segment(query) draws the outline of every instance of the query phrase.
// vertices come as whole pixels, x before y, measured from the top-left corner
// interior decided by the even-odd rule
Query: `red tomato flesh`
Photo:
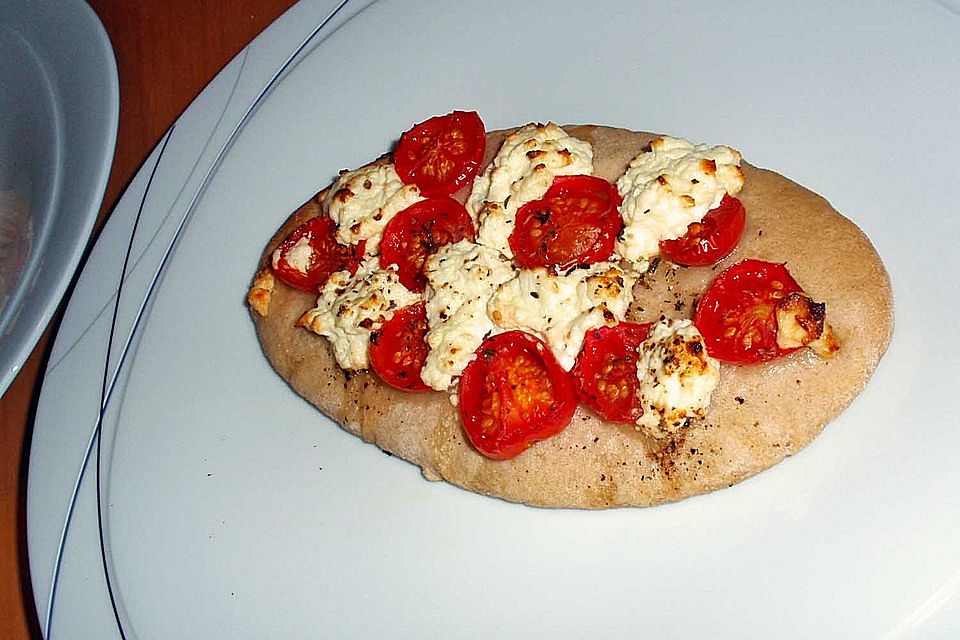
[[[520,331],[510,331],[486,338],[477,351],[477,357],[465,369],[460,381],[460,413],[467,437],[478,451],[489,458],[501,460],[515,457],[536,442],[557,434],[568,425],[576,408],[576,400],[572,376],[561,368],[547,346],[535,337]]]
[[[737,245],[744,229],[746,216],[745,209],[739,199],[725,194],[719,206],[707,212],[702,221],[690,223],[685,235],[677,239],[660,241],[659,246],[662,255],[673,262],[688,266],[708,266],[717,262],[731,253]]]
[[[428,353],[428,346],[424,338],[428,328],[424,300],[398,311],[378,329],[371,334],[370,359],[372,368],[383,381],[396,388],[407,391],[426,391],[430,389],[422,381],[420,374]]]
[[[463,205],[449,197],[443,196],[422,200],[399,212],[385,227],[380,245],[380,265],[384,268],[392,264],[396,265],[401,283],[412,291],[423,292],[428,281],[424,272],[424,264],[428,256],[434,253],[442,246],[466,238],[472,241],[474,237],[473,222]]]
[[[364,254],[365,240],[357,245],[342,245],[335,239],[336,225],[332,219],[323,216],[319,216],[309,220],[298,227],[285,238],[279,247],[279,259],[272,265],[275,274],[286,284],[310,293],[315,293],[327,280],[332,273],[346,269],[355,271]],[[294,247],[302,238],[306,238],[311,250],[306,271],[302,271],[292,266],[288,260]]]
[[[434,117],[416,125],[402,135],[394,153],[396,171],[404,184],[416,184],[423,195],[447,195],[456,191],[476,175],[483,157],[485,146],[485,129],[482,121],[476,112],[455,111],[447,115]]]
[[[557,176],[543,198],[523,205],[517,213],[514,229],[508,239],[515,261],[521,268],[556,267],[563,269],[579,264],[589,264],[607,259],[612,254],[617,236],[622,228],[622,220],[618,211],[621,199],[615,187],[603,179],[593,176]]]
[[[604,326],[587,332],[583,346],[572,371],[576,384],[577,394],[581,401],[601,417],[612,422],[635,423],[643,413],[637,390],[639,385],[637,374],[637,347],[648,337],[650,325],[623,322],[613,327]]]
[[[747,259],[727,268],[715,279],[698,304],[694,323],[704,337],[708,354],[722,361],[739,364],[747,364],[770,361],[788,354],[797,349],[780,349],[777,345],[776,307],[779,301],[788,295],[802,290],[783,264],[751,259]]]

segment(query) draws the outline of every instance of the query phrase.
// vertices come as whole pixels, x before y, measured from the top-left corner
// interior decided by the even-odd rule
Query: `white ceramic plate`
[[[0,0],[0,395],[6,390],[40,337],[65,292],[81,258],[101,204],[116,141],[118,114],[118,82],[112,47],[95,13],[81,0]]]
[[[946,331],[957,318],[954,210],[960,191],[953,167],[960,136],[955,60],[960,59],[960,15],[944,5],[919,0],[875,6],[742,4],[721,10],[714,3],[559,3],[547,14],[539,3],[380,2],[368,7],[317,0],[298,4],[233,61],[172,128],[128,189],[86,266],[53,349],[39,408],[30,459],[28,533],[37,610],[51,638],[570,637],[952,638],[960,627],[959,466],[960,432],[955,427],[959,349]],[[803,453],[731,489],[656,508],[589,512],[530,509],[423,480],[416,469],[335,428],[275,376],[260,352],[243,300],[256,258],[281,219],[342,169],[376,157],[411,123],[455,108],[476,108],[491,129],[537,120],[593,122],[659,131],[738,146],[752,163],[776,169],[823,194],[871,236],[892,275],[897,307],[895,340],[864,394]]]

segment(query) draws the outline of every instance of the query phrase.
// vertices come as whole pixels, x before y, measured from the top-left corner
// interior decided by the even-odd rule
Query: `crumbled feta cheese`
[[[362,240],[366,240],[365,252],[368,256],[377,252],[384,227],[396,214],[414,203],[424,199],[415,185],[403,185],[392,163],[368,166],[357,170],[343,173],[329,190],[324,200],[324,208],[328,214],[338,225],[336,239],[344,244],[357,244]]]
[[[497,251],[465,240],[442,247],[425,261],[428,281],[426,310],[429,329],[425,337],[430,349],[420,376],[423,382],[436,390],[446,390],[451,385],[453,377],[460,375],[472,359],[485,336],[499,331],[487,315],[487,302],[498,286],[514,277],[514,269]]]
[[[776,306],[775,313],[777,325],[776,338],[778,347],[782,349],[800,348],[819,338],[823,332],[825,319],[825,304],[813,302],[810,297],[801,292],[794,292],[781,299]]]
[[[421,296],[408,290],[401,284],[394,268],[384,269],[379,268],[379,257],[367,257],[354,274],[344,270],[332,274],[322,289],[315,308],[305,313],[300,320],[300,324],[329,339],[338,363],[342,368],[349,370],[366,369],[369,365],[369,353],[370,335],[399,310],[420,300]]]
[[[286,263],[292,268],[304,274],[306,274],[310,268],[314,251],[310,243],[311,237],[311,233],[301,237],[286,253]],[[278,269],[279,261],[281,257],[281,252],[278,247],[272,255],[272,263],[274,269]]]
[[[632,290],[635,279],[610,263],[597,263],[586,269],[575,268],[562,275],[544,268],[522,270],[511,280],[500,287],[488,303],[488,313],[495,323],[504,329],[520,329],[538,336],[548,344],[562,368],[569,371],[574,365],[587,331],[605,325],[614,325],[625,319],[626,312],[633,299]]]
[[[247,301],[251,308],[263,317],[267,317],[269,314],[270,303],[275,285],[275,280],[272,270],[265,268],[257,272],[248,294]]]
[[[803,292],[794,292],[779,301],[776,307],[775,314],[777,325],[776,339],[779,349],[788,349],[809,346],[821,357],[830,358],[840,350],[840,344],[833,332],[832,328],[825,320],[826,308],[824,303],[816,303]]]
[[[684,139],[661,137],[651,142],[651,150],[637,155],[617,182],[617,188],[623,200],[620,210],[624,223],[623,233],[617,244],[617,254],[638,266],[659,253],[658,241],[678,238],[685,234],[689,224],[701,220],[709,210],[719,206],[724,194],[736,195],[743,186],[743,175],[739,165],[741,158],[740,152],[725,146],[694,145]]]
[[[549,188],[555,176],[566,175],[593,174],[593,152],[590,144],[568,135],[563,129],[552,123],[547,124],[530,124],[507,136],[500,150],[485,172],[476,178],[466,206],[469,212],[479,223],[478,242],[499,251],[509,258],[513,255],[508,243],[518,209],[525,203],[541,198]]]
[[[637,372],[641,403],[644,413],[636,424],[655,437],[664,437],[675,434],[693,420],[703,418],[710,401],[711,395],[719,381],[719,363],[707,354],[702,336],[690,320],[665,320],[654,324],[647,339],[639,346]]]

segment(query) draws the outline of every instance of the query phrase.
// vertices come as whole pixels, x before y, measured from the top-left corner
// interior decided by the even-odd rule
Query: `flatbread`
[[[821,359],[806,348],[768,364],[743,366],[724,365],[706,417],[674,439],[656,440],[631,427],[605,422],[581,405],[563,433],[537,444],[511,461],[493,461],[479,454],[464,437],[457,409],[447,393],[406,393],[387,386],[371,373],[345,374],[336,363],[326,339],[296,325],[300,316],[315,305],[315,297],[276,282],[266,317],[252,313],[264,352],[276,370],[296,392],[358,437],[421,467],[426,479],[442,479],[478,493],[543,507],[599,508],[658,504],[732,485],[771,466],[804,447],[862,391],[890,341],[894,324],[890,280],[876,251],[861,230],[818,195],[773,172],[742,163],[746,183],[739,197],[747,211],[747,224],[740,244],[733,254],[714,267],[684,268],[662,261],[636,284],[628,321],[645,322],[660,318],[692,318],[697,299],[722,269],[747,257],[786,263],[792,275],[813,298],[826,303],[827,317],[843,347],[833,359]],[[613,182],[655,135],[597,126],[568,126],[566,132],[593,144],[595,173]],[[278,243],[301,222],[320,213],[320,193],[291,216],[267,246],[259,266],[264,268]],[[488,133],[485,165],[493,158],[507,132]],[[466,189],[456,195],[464,201]]]

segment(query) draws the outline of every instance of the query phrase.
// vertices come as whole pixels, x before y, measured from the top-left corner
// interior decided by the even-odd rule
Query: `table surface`
[[[192,0],[189,4],[178,0],[87,0],[102,20],[115,49],[120,81],[120,119],[116,153],[96,229],[99,230],[144,159],[170,125],[228,61],[295,2],[291,0]],[[0,596],[0,639],[41,639],[30,583],[26,542],[26,484],[29,447],[36,404],[45,363],[64,306],[63,304],[21,371],[0,400]]]

